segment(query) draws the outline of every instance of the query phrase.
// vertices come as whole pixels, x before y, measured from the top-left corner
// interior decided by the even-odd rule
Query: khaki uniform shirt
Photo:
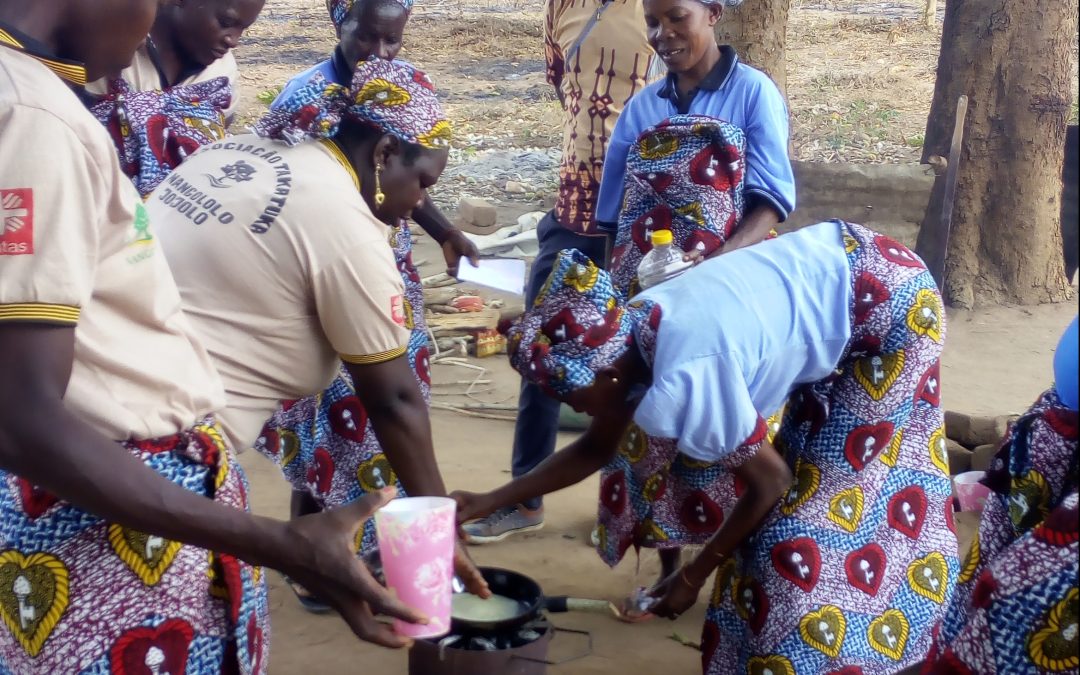
[[[240,448],[249,448],[280,401],[314,395],[329,385],[343,360],[356,363],[377,363],[403,355],[408,341],[403,283],[388,242],[389,228],[375,218],[359,193],[357,178],[338,148],[332,143],[308,142],[292,147],[247,134],[204,147],[183,162],[146,200],[184,301],[184,309],[207,345],[225,384],[228,402],[221,420],[230,439]]]
[[[181,310],[181,302],[148,214],[130,179],[122,173],[110,137],[58,74],[77,82],[78,65],[31,56],[22,50],[25,39],[8,30],[0,30],[0,71],[0,322],[33,322],[75,327],[74,361],[64,403],[99,432],[115,440],[154,438],[179,432],[225,404],[224,390],[207,354]]]

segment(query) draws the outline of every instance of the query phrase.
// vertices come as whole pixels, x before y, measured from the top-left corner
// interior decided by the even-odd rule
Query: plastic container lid
[[[661,230],[652,231],[650,239],[653,246],[660,246],[673,244],[673,233],[669,230],[663,229]]]

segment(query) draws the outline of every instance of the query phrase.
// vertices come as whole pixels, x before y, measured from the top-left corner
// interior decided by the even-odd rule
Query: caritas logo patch
[[[15,189],[0,189],[0,255],[20,255],[33,253],[33,199],[32,188],[17,188]]]

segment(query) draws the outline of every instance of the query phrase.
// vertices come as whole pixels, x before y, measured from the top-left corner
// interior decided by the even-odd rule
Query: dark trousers
[[[517,477],[530,471],[554,452],[558,425],[560,402],[548,396],[537,386],[523,379],[519,399],[519,407],[515,430],[512,461],[512,476]],[[531,307],[551,272],[557,255],[562,249],[577,248],[599,265],[603,265],[606,242],[604,237],[580,235],[564,228],[554,219],[554,212],[549,212],[538,225],[539,252],[533,264],[526,292],[526,308]],[[535,509],[541,505],[542,500],[538,498],[525,503],[526,508]]]

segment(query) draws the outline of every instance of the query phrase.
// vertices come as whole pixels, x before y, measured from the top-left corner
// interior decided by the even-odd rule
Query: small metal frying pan
[[[609,613],[618,617],[618,609],[607,600],[575,598],[567,596],[545,596],[537,582],[524,574],[500,568],[480,567],[480,571],[493,593],[517,601],[519,610],[515,615],[491,621],[468,620],[452,616],[452,632],[464,634],[482,634],[499,633],[519,627],[539,618],[543,612],[560,613],[574,611]],[[454,583],[454,593],[464,592],[464,585],[455,576]]]

